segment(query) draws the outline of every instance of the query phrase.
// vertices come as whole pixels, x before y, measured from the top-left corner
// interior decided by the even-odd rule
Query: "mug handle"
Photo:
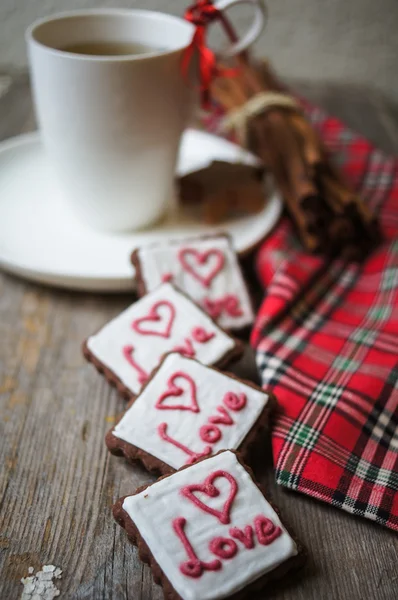
[[[219,11],[224,11],[233,6],[240,4],[249,4],[253,6],[255,10],[253,22],[251,26],[244,36],[236,42],[232,43],[227,49],[219,53],[220,58],[225,58],[234,56],[247,49],[251,44],[255,42],[263,30],[266,22],[266,11],[265,6],[262,0],[218,0],[214,5]]]

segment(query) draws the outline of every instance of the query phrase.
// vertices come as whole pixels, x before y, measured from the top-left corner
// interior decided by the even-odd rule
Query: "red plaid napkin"
[[[280,408],[273,425],[272,438],[276,478],[278,483],[389,527],[398,531],[398,303],[398,161],[386,156],[364,139],[348,130],[341,122],[304,102],[304,109],[348,179],[380,216],[385,241],[361,266],[337,261],[331,263],[304,253],[287,219],[282,221],[257,254],[258,275],[267,291],[250,340],[257,351],[257,363],[264,387],[273,390],[279,402]]]

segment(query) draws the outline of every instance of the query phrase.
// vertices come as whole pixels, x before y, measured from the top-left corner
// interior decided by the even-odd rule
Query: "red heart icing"
[[[168,301],[165,300],[156,302],[151,308],[147,316],[136,319],[132,324],[132,328],[138,333],[142,335],[153,335],[166,338],[169,338],[176,313],[175,307]],[[142,327],[144,323],[164,322],[164,327],[159,331]],[[169,313],[166,317],[159,314],[159,308],[163,306],[167,307]]]
[[[185,373],[181,372],[177,372],[170,376],[168,383],[168,388],[159,398],[156,403],[155,408],[162,410],[189,410],[195,413],[200,412],[196,397],[196,387],[195,383],[191,377]],[[190,405],[182,404],[164,404],[166,399],[172,397],[181,397],[184,393],[184,389],[176,384],[175,380],[179,378],[185,379],[189,383],[190,389]]]
[[[230,513],[232,504],[238,490],[238,485],[234,477],[229,473],[222,470],[218,470],[209,475],[202,484],[193,484],[186,486],[181,489],[181,494],[193,502],[200,509],[216,517],[222,524],[226,524],[230,523]],[[220,491],[213,485],[213,481],[218,478],[224,478],[228,480],[231,486],[228,497],[225,502],[221,511],[207,505],[194,495],[195,492],[202,492],[212,498],[216,497],[220,495]]]
[[[178,254],[178,258],[183,269],[189,273],[204,286],[208,288],[214,278],[222,269],[224,265],[225,259],[223,252],[221,250],[214,248],[201,252],[198,250],[191,248],[182,248]],[[207,275],[200,273],[191,262],[188,262],[188,255],[194,258],[198,266],[206,264],[212,256],[216,257],[216,261],[213,267]]]

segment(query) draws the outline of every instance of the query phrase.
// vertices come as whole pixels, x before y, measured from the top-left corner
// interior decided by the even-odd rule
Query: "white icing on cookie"
[[[284,528],[276,513],[263,496],[246,471],[240,464],[233,453],[227,451],[157,482],[139,494],[127,497],[122,506],[134,522],[157,562],[183,600],[212,600],[225,598],[243,588],[264,574],[274,569],[289,558],[297,554],[296,544]],[[198,559],[208,563],[217,560],[221,563],[217,571],[204,568],[199,576],[193,577],[185,575],[183,566],[189,559],[186,549],[173,524],[185,519],[184,533]],[[229,558],[221,558],[208,548],[213,539],[220,537],[232,539],[236,546],[236,554]],[[276,534],[266,546],[259,542],[254,523],[259,515],[271,521],[270,525]],[[186,492],[188,486],[203,484],[212,474],[222,471],[228,476],[218,476],[211,481],[217,493],[212,496],[201,491]],[[253,534],[253,547],[247,548],[244,543],[231,536],[230,528],[238,528],[244,531],[246,526],[251,526]],[[192,495],[209,508],[209,513],[192,501]],[[219,521],[224,517],[229,523]],[[236,494],[231,498],[233,490]]]
[[[214,316],[221,327],[228,329],[240,329],[251,324],[254,318],[251,304],[246,285],[243,279],[236,254],[232,248],[229,239],[223,235],[210,238],[199,238],[183,242],[179,241],[144,247],[139,250],[139,256],[143,281],[147,291],[152,291],[162,282],[164,277],[172,276],[172,282],[185,292],[201,306],[206,307],[210,314],[215,311]]]
[[[193,303],[170,284],[166,283],[132,305],[102,328],[99,332],[88,339],[87,346],[96,358],[114,373],[133,394],[138,394],[145,379],[158,364],[163,355],[178,346],[186,348],[194,353],[194,357],[202,363],[210,365],[215,364],[235,347],[235,341],[212,322],[210,318]],[[201,342],[198,328],[202,328],[211,339]]]
[[[223,449],[237,449],[255,423],[268,401],[268,395],[224,374],[209,368],[191,359],[185,358],[178,354],[172,354],[167,357],[153,378],[113,430],[115,436],[144,450],[176,469],[188,463],[190,455],[179,447],[163,439],[159,433],[159,426],[166,422],[168,435],[194,453],[200,453],[210,444],[212,455]],[[222,401],[227,392],[246,395],[245,406],[239,410],[234,410]],[[177,387],[171,395],[164,399],[158,408],[159,400],[165,392],[170,389],[169,380],[176,373],[186,374],[189,378],[176,377],[174,382]],[[204,433],[205,441],[201,436],[201,427],[210,425],[209,435],[220,433],[220,438],[214,443],[208,442]],[[178,388],[182,389],[183,393],[179,395]],[[190,382],[194,382],[195,390]],[[169,408],[180,406],[184,408]]]

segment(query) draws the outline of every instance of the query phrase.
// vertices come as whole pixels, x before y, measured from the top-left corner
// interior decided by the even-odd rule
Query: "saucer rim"
[[[99,276],[86,273],[73,274],[66,271],[53,270],[48,268],[38,269],[26,264],[21,260],[17,258],[13,260],[3,254],[0,244],[0,270],[33,282],[52,287],[61,288],[73,291],[111,293],[132,291],[136,290],[135,273],[131,265],[131,276],[124,276],[108,274]],[[249,244],[240,249],[237,253],[240,257],[246,256],[262,243],[271,232],[280,219],[283,207],[279,192],[274,189],[270,197],[266,208],[271,224],[262,236],[258,236]],[[30,145],[41,144],[40,133],[37,129],[36,131],[22,134],[8,138],[0,142],[0,155],[19,147]],[[234,146],[231,142],[215,135],[199,129],[189,128],[189,130],[202,137],[210,137]],[[217,235],[217,230],[221,233],[225,231],[222,226],[209,229],[209,235]],[[255,156],[251,154],[253,162],[257,161]],[[248,155],[252,153],[245,151]]]

